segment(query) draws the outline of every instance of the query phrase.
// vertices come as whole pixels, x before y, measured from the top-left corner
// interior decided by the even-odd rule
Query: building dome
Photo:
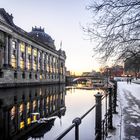
[[[33,28],[32,26],[32,30],[33,31],[29,32],[29,36],[42,43],[46,44],[50,47],[55,48],[54,44],[54,40],[50,37],[52,36],[49,36],[46,32],[45,34],[44,28],[39,27],[41,28],[34,27],[36,28]]]

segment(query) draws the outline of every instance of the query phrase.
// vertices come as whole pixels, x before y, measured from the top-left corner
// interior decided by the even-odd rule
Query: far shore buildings
[[[55,83],[64,83],[65,81],[65,63],[66,55],[64,51],[60,49],[56,50],[54,43],[54,41],[49,35],[45,33],[44,28],[38,27],[40,28],[36,27],[32,28],[32,31],[28,33],[13,23],[13,16],[9,14],[2,8],[0,8],[0,87],[11,86],[27,85],[34,84],[41,84],[48,83],[48,84]]]

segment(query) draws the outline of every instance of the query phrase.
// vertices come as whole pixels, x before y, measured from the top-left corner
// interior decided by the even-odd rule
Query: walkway
[[[117,108],[118,114],[113,115],[113,125],[116,129],[113,132],[109,133],[108,139],[113,140],[140,140],[140,84],[131,83],[127,84],[126,82],[118,82],[118,103],[117,101],[118,106]]]

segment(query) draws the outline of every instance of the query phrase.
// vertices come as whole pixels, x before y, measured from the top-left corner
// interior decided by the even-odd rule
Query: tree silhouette
[[[92,12],[93,21],[85,27],[83,28],[86,33],[90,36],[90,39],[94,40],[98,43],[94,48],[94,52],[95,50],[96,54],[100,54],[100,58],[105,61],[109,60],[110,58],[115,57],[115,60],[125,60],[132,57],[136,56],[140,54],[140,1],[138,0],[102,0],[96,1],[98,0],[92,0],[92,3],[86,8]]]

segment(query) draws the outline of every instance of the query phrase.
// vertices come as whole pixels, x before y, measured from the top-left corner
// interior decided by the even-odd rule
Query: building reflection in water
[[[54,116],[60,117],[65,114],[66,109],[65,104],[65,85],[57,85],[53,86],[49,85],[51,86],[42,86],[30,87],[26,88],[26,87],[22,88],[0,89],[0,139],[3,140],[14,139],[18,139],[24,136],[25,140],[26,139],[31,136],[34,137],[40,137],[48,131],[50,130],[54,123],[55,118],[51,117]],[[44,123],[41,123],[42,118],[45,119]],[[49,120],[46,119],[49,117],[53,118]]]

